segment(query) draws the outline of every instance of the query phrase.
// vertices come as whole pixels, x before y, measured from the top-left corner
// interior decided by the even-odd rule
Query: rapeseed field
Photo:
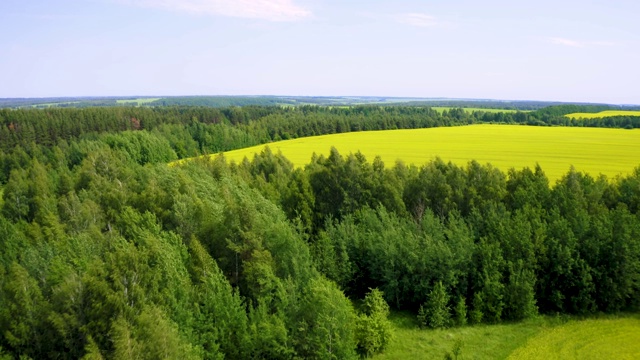
[[[636,111],[614,110],[609,110],[596,113],[571,113],[564,116],[575,119],[586,119],[601,118],[617,116],[640,116],[640,111]]]
[[[313,153],[327,155],[333,146],[343,155],[360,151],[371,161],[379,155],[388,167],[400,160],[407,164],[420,166],[437,157],[463,166],[473,159],[481,163],[490,163],[505,172],[511,168],[535,167],[536,163],[540,164],[552,183],[564,175],[573,165],[576,170],[588,173],[595,177],[602,173],[609,178],[630,173],[640,165],[640,130],[564,127],[537,127],[518,125],[472,125],[465,126],[404,130],[394,130],[345,133],[293,139],[231,151],[224,153],[228,161],[240,162],[245,157],[251,158],[268,146],[275,153],[280,152],[297,166],[303,166],[310,162]]]

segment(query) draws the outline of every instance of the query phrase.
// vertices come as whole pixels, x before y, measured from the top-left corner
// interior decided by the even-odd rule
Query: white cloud
[[[433,16],[425,14],[419,13],[407,13],[405,14],[401,14],[396,17],[396,19],[398,22],[413,26],[420,27],[434,27],[440,25],[437,19]]]
[[[272,21],[295,21],[312,15],[310,11],[294,4],[291,0],[119,0],[127,4],[144,7],[159,8],[174,11],[178,11],[201,15],[215,15],[244,18],[261,19]]]
[[[619,45],[619,44],[615,42],[601,41],[597,41],[595,42],[591,42],[590,44],[597,46],[615,46]]]
[[[571,47],[584,47],[585,45],[581,42],[569,39],[563,38],[556,37],[548,39],[554,44]]]
[[[552,44],[560,45],[570,47],[581,48],[593,46],[617,46],[618,44],[614,42],[602,41],[594,41],[588,42],[582,41],[578,41],[570,39],[557,37],[553,37],[548,39]]]

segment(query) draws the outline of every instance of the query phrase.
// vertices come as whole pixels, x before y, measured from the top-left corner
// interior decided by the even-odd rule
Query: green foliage
[[[454,344],[452,351],[453,358],[457,360],[461,355],[462,353],[463,344],[461,340],[457,340]]]
[[[298,340],[296,346],[298,355],[305,358],[324,359],[347,359],[356,357],[355,325],[356,315],[350,302],[333,283],[322,278],[311,280],[309,288],[304,295],[298,316],[297,335]]]
[[[505,289],[505,318],[512,320],[520,320],[532,317],[537,315],[537,309],[535,297],[535,274],[530,270],[524,269],[521,261],[514,265],[510,266],[510,272],[509,281]]]
[[[15,353],[29,355],[36,357],[43,354],[43,350],[48,346],[43,335],[45,328],[45,317],[47,313],[47,304],[36,281],[31,277],[23,267],[14,262],[9,267],[2,285],[0,300],[3,305],[0,309],[0,326],[3,330],[4,345]]]
[[[322,232],[316,237],[315,242],[311,244],[311,248],[316,268],[325,276],[329,279],[337,283],[342,289],[349,290],[350,283],[357,274],[354,262],[350,257],[352,243],[350,241],[350,236],[354,235],[351,229],[346,229],[329,225],[327,230]]]
[[[450,327],[451,322],[451,316],[450,309],[448,305],[449,301],[449,297],[442,283],[438,281],[428,295],[427,300],[420,308],[418,316],[419,316],[418,320],[422,326],[438,329]]]
[[[142,132],[138,131],[136,132],[124,132],[117,134],[112,134],[105,136],[104,142],[108,144],[111,148],[121,150],[132,160],[139,164],[143,165],[149,163],[166,163],[177,159],[176,154],[167,140],[156,133]]]
[[[28,189],[27,173],[23,170],[12,170],[9,180],[3,191],[3,205],[2,209],[5,216],[10,219],[17,220],[27,219],[29,214],[30,209]]]
[[[474,294],[473,301],[472,306],[473,304],[473,308],[470,314],[470,322],[473,324],[478,324],[482,322],[484,317],[483,309],[484,307],[484,300],[481,293],[478,292]]]
[[[532,318],[539,313],[584,314],[640,309],[640,192],[638,187],[640,171],[609,181],[570,170],[552,189],[541,168],[510,171],[506,176],[492,166],[471,162],[465,168],[438,159],[419,168],[399,163],[388,169],[379,157],[368,163],[362,154],[340,155],[334,148],[329,157],[315,157],[307,167],[295,169],[282,155],[268,151],[238,164],[227,164],[223,156],[167,166],[164,161],[273,139],[328,132],[429,126],[498,118],[497,114],[480,115],[451,110],[442,116],[427,108],[366,107],[345,108],[269,108],[205,109],[189,108],[137,109],[131,108],[0,112],[0,194],[0,350],[10,358],[209,358],[350,358],[386,353],[395,346],[387,318],[390,306],[413,314],[402,331],[416,327],[415,313],[423,325],[436,328]],[[461,355],[441,330],[429,330],[440,335],[438,354]],[[465,339],[465,356],[477,348]],[[469,329],[488,329],[484,324]]]
[[[140,353],[143,359],[174,359],[178,358],[185,359],[194,359],[198,358],[191,345],[182,339],[179,333],[176,325],[169,320],[161,309],[155,307],[151,307],[144,310],[137,318],[135,337],[140,345]]]
[[[0,214],[0,248],[2,248],[2,252],[0,252],[0,264],[3,268],[7,268],[14,262],[18,261],[21,255],[28,246],[27,242],[23,234],[18,230],[16,226],[2,216]]]
[[[234,359],[240,359],[246,357],[250,349],[246,346],[249,341],[248,326],[248,321],[244,306],[240,297],[232,288],[212,258],[200,244],[198,240],[193,238],[190,243],[190,251],[191,257],[190,272],[195,281],[194,297],[197,302],[194,311],[194,329],[199,336],[197,343],[202,347],[204,359],[215,359],[225,356]]]
[[[365,297],[362,306],[362,312],[356,320],[355,331],[358,352],[361,357],[370,357],[376,354],[384,352],[384,351],[393,337],[392,333],[391,324],[388,319],[389,311],[389,307],[383,297],[382,292],[377,289],[372,289]]]
[[[559,116],[568,114],[581,112],[588,113],[596,113],[601,111],[613,109],[608,105],[556,105],[554,106],[549,106],[536,111],[537,114],[544,115],[554,115]]]
[[[467,323],[467,307],[465,299],[463,296],[460,296],[458,301],[455,306],[453,310],[454,311],[454,315],[453,319],[456,326],[465,326]]]
[[[295,353],[293,349],[289,346],[290,340],[286,325],[281,313],[277,314],[270,314],[267,306],[261,305],[251,309],[249,316],[249,336],[248,341],[239,345],[246,349],[250,347],[248,342],[251,341],[251,348],[250,357],[257,359],[290,359]]]

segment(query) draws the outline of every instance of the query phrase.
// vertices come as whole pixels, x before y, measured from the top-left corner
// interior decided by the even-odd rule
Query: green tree
[[[382,292],[377,289],[372,289],[366,296],[363,302],[362,308],[362,312],[358,317],[356,321],[355,331],[357,344],[357,350],[361,357],[370,357],[375,354],[384,352],[392,337],[392,325],[388,319],[389,309],[388,305],[384,299]]]
[[[475,292],[472,304],[473,307],[470,313],[469,319],[472,324],[478,324],[482,322],[484,317],[483,308],[484,310],[484,300],[481,292]]]
[[[241,359],[247,357],[251,349],[247,326],[248,321],[244,306],[240,297],[233,289],[216,264],[197,239],[193,238],[190,244],[190,250],[191,258],[190,271],[195,280],[194,297],[196,304],[194,311],[195,322],[194,327],[198,337],[197,342],[203,349],[203,358],[208,359],[217,359],[223,357],[234,359]]]
[[[537,309],[535,295],[535,277],[534,272],[523,267],[522,260],[514,264],[509,264],[510,271],[509,281],[505,288],[505,318],[512,320],[520,320],[532,317],[537,315]]]
[[[110,338],[112,339],[114,351],[113,352],[113,358],[119,360],[138,359],[142,359],[143,357],[141,344],[134,338],[134,334],[132,332],[132,326],[122,317],[120,317],[113,322],[110,333]]]
[[[313,229],[313,219],[314,215],[313,210],[315,206],[315,197],[309,181],[308,173],[304,172],[297,168],[292,174],[288,185],[282,195],[281,205],[289,220],[299,220],[303,229],[308,233],[311,233]]]
[[[136,337],[140,346],[140,353],[143,359],[198,359],[197,354],[189,343],[182,338],[179,333],[176,324],[170,321],[161,309],[155,307],[151,307],[146,309],[136,318]]]
[[[23,354],[37,358],[46,355],[42,352],[49,344],[44,343],[43,333],[46,325],[45,318],[47,311],[47,304],[36,281],[31,277],[23,267],[14,262],[9,268],[0,295],[0,303],[4,304],[0,308],[0,327],[3,331],[2,335],[4,344],[16,354]]]
[[[465,326],[467,323],[467,308],[465,298],[462,296],[460,296],[457,303],[453,310],[454,310],[454,321],[456,326]]]
[[[29,197],[29,184],[27,178],[27,172],[24,170],[13,170],[6,185],[3,190],[3,213],[8,219],[17,220],[23,219],[28,220],[30,210]]]
[[[297,354],[305,358],[322,359],[348,359],[356,357],[355,346],[354,325],[356,317],[354,310],[350,302],[332,282],[322,278],[312,279],[305,292],[298,316],[299,320],[297,328],[296,344]]]
[[[451,317],[449,305],[449,297],[444,286],[443,286],[442,282],[437,282],[433,287],[427,298],[427,301],[421,306],[419,314],[419,320],[423,326],[427,326],[434,329],[445,328],[450,326]]]

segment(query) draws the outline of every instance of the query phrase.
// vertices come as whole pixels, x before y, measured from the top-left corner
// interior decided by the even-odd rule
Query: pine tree
[[[434,329],[449,327],[451,314],[448,304],[449,300],[449,296],[447,295],[446,290],[441,281],[439,281],[434,286],[428,296],[427,302],[422,306],[419,312],[419,320],[422,324]]]
[[[467,324],[467,308],[464,296],[460,296],[458,301],[454,309],[455,323],[458,326],[463,326]]]

